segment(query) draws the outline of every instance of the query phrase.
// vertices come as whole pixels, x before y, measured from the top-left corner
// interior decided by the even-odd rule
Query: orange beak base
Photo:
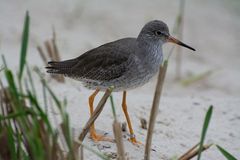
[[[197,51],[195,49],[187,45],[175,38],[171,36],[169,36],[167,41],[170,42],[177,44],[192,50],[195,51]]]

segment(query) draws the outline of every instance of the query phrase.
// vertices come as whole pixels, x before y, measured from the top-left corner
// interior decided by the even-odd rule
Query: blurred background
[[[10,67],[14,70],[18,70],[22,29],[26,10],[28,10],[31,18],[30,27],[30,36],[28,52],[28,62],[31,67],[38,66],[41,72],[45,73],[45,64],[42,60],[36,48],[38,45],[43,46],[44,41],[51,39],[54,26],[56,33],[56,41],[62,60],[74,58],[91,49],[105,43],[126,37],[137,37],[143,25],[149,21],[156,19],[164,21],[169,27],[171,34],[197,50],[193,52],[184,48],[180,49],[176,47],[170,57],[165,86],[164,85],[161,115],[156,126],[156,139],[154,148],[162,153],[154,152],[156,158],[163,153],[170,157],[184,152],[196,143],[199,139],[199,135],[206,108],[212,103],[215,107],[214,116],[208,138],[225,145],[233,154],[239,156],[240,132],[239,124],[240,84],[240,0],[150,0],[120,0],[50,0],[0,0],[0,54],[4,55]],[[76,128],[82,127],[88,116],[88,108],[80,105],[87,105],[87,98],[91,92],[83,88],[79,82],[66,78],[66,84],[61,84],[50,81],[51,85],[58,95],[68,98],[68,110],[71,115],[72,125]],[[142,87],[129,92],[129,112],[132,116],[134,126],[139,139],[145,139],[146,132],[138,127],[139,117],[148,117],[156,82],[156,76],[151,82]],[[99,117],[98,122],[113,121],[110,108]],[[221,155],[216,151],[207,153],[205,159],[221,159]],[[174,44],[165,44],[164,49],[165,59],[168,58]],[[111,124],[100,123],[100,129],[111,131]],[[121,93],[114,93],[117,106],[121,105]],[[164,139],[164,143],[158,143],[158,139]],[[122,113],[119,106],[117,113]],[[86,112],[86,117],[81,115]],[[41,89],[40,84],[37,89]]]

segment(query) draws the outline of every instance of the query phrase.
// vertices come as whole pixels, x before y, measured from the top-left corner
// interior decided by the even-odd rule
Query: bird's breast
[[[128,70],[128,74],[126,74],[128,78],[125,80],[127,80],[126,84],[128,84],[129,88],[135,88],[143,85],[149,81],[158,71],[163,59],[162,52],[156,52],[152,53],[148,52],[147,54],[139,56],[136,60],[134,66],[133,66]]]
[[[154,46],[152,47],[146,48],[143,54],[142,52],[141,55],[142,53],[141,58],[141,63],[143,68],[145,68],[145,71],[151,73],[156,73],[158,70],[161,64],[163,59],[162,48],[158,46]]]

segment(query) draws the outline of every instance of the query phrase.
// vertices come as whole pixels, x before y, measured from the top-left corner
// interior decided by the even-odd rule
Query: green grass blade
[[[204,142],[206,135],[209,124],[212,114],[213,106],[210,106],[206,114],[204,122],[202,131],[201,136],[201,138],[199,146],[199,151],[197,160],[200,160],[201,156],[201,150],[202,152]]]
[[[5,76],[7,80],[9,87],[10,90],[12,95],[15,97],[13,98],[19,98],[18,93],[18,92],[15,81],[14,82],[14,77],[11,71],[11,70],[6,69],[5,72]]]
[[[110,99],[112,110],[113,116],[116,121],[116,112],[113,98],[112,94],[110,95]]]
[[[50,122],[46,113],[44,113],[44,112],[40,106],[38,102],[36,97],[29,92],[28,93],[28,98],[33,105],[31,106],[37,109],[36,110],[34,113],[38,113],[38,114],[44,122],[44,123],[47,127],[49,133],[53,134],[53,130]]]
[[[19,74],[19,80],[23,79],[22,78],[24,68],[26,61],[27,49],[28,45],[29,33],[29,28],[30,18],[28,12],[27,10],[25,18],[24,27],[22,35],[21,51],[20,54],[20,64],[19,69],[20,67]]]
[[[8,68],[7,65],[6,60],[4,55],[1,55],[3,64],[4,64],[4,67],[2,68]]]
[[[63,112],[62,105],[60,101],[55,94],[51,89],[46,83],[44,79],[40,80],[42,81],[42,83],[46,88],[48,92],[53,99],[55,103],[59,110],[60,110],[61,114],[63,114]]]
[[[11,155],[11,159],[13,160],[17,160],[16,148],[15,147],[14,132],[11,126],[9,125],[10,126],[6,126],[7,130],[7,134],[8,144],[8,148],[10,149]]]
[[[45,81],[40,75],[39,72],[37,72],[39,75],[41,79],[41,80],[43,87],[45,87],[48,92],[58,108],[58,109],[60,112],[62,121],[64,136],[65,140],[70,151],[71,152],[73,153],[72,137],[71,136],[69,121],[69,117],[66,111],[65,110],[66,107],[62,105],[60,101],[53,91],[52,90],[47,84]],[[71,154],[73,155],[75,154]]]
[[[46,115],[48,115],[48,108],[47,97],[46,88],[42,83],[42,85],[43,99],[45,111]]]
[[[237,158],[236,158],[224,149],[218,145],[216,145],[219,151],[224,155],[227,160],[237,160]]]
[[[16,119],[18,117],[26,116],[33,113],[30,108],[29,110],[24,112],[12,113],[8,114],[5,116],[0,115],[0,121],[2,121],[8,119]]]
[[[30,69],[27,63],[26,65],[27,69],[27,73],[29,81],[31,86],[31,90],[34,96],[38,96],[36,94],[36,91],[34,83]]]

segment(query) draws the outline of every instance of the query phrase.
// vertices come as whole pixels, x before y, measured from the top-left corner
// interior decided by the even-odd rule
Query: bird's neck
[[[161,65],[163,57],[162,50],[162,45],[164,44],[160,42],[162,41],[156,41],[149,39],[145,38],[147,37],[141,38],[143,37],[138,37],[137,40],[138,47],[140,50],[140,54],[142,55],[138,55],[142,58],[140,59],[148,59],[148,60],[144,62],[147,62],[156,64],[155,66]],[[155,65],[151,65],[149,66],[153,66]]]
[[[139,48],[143,51],[145,52],[141,54],[145,54],[149,56],[151,55],[157,58],[158,56],[162,56],[162,48],[163,42],[161,40],[151,39],[151,37],[144,36],[140,36],[142,35],[140,34],[137,39],[137,44]]]
[[[149,51],[157,49],[159,50],[163,50],[162,49],[163,42],[159,39],[153,38],[153,37],[146,34],[141,34],[141,32],[137,38],[137,42],[139,47],[142,47],[148,49]]]

